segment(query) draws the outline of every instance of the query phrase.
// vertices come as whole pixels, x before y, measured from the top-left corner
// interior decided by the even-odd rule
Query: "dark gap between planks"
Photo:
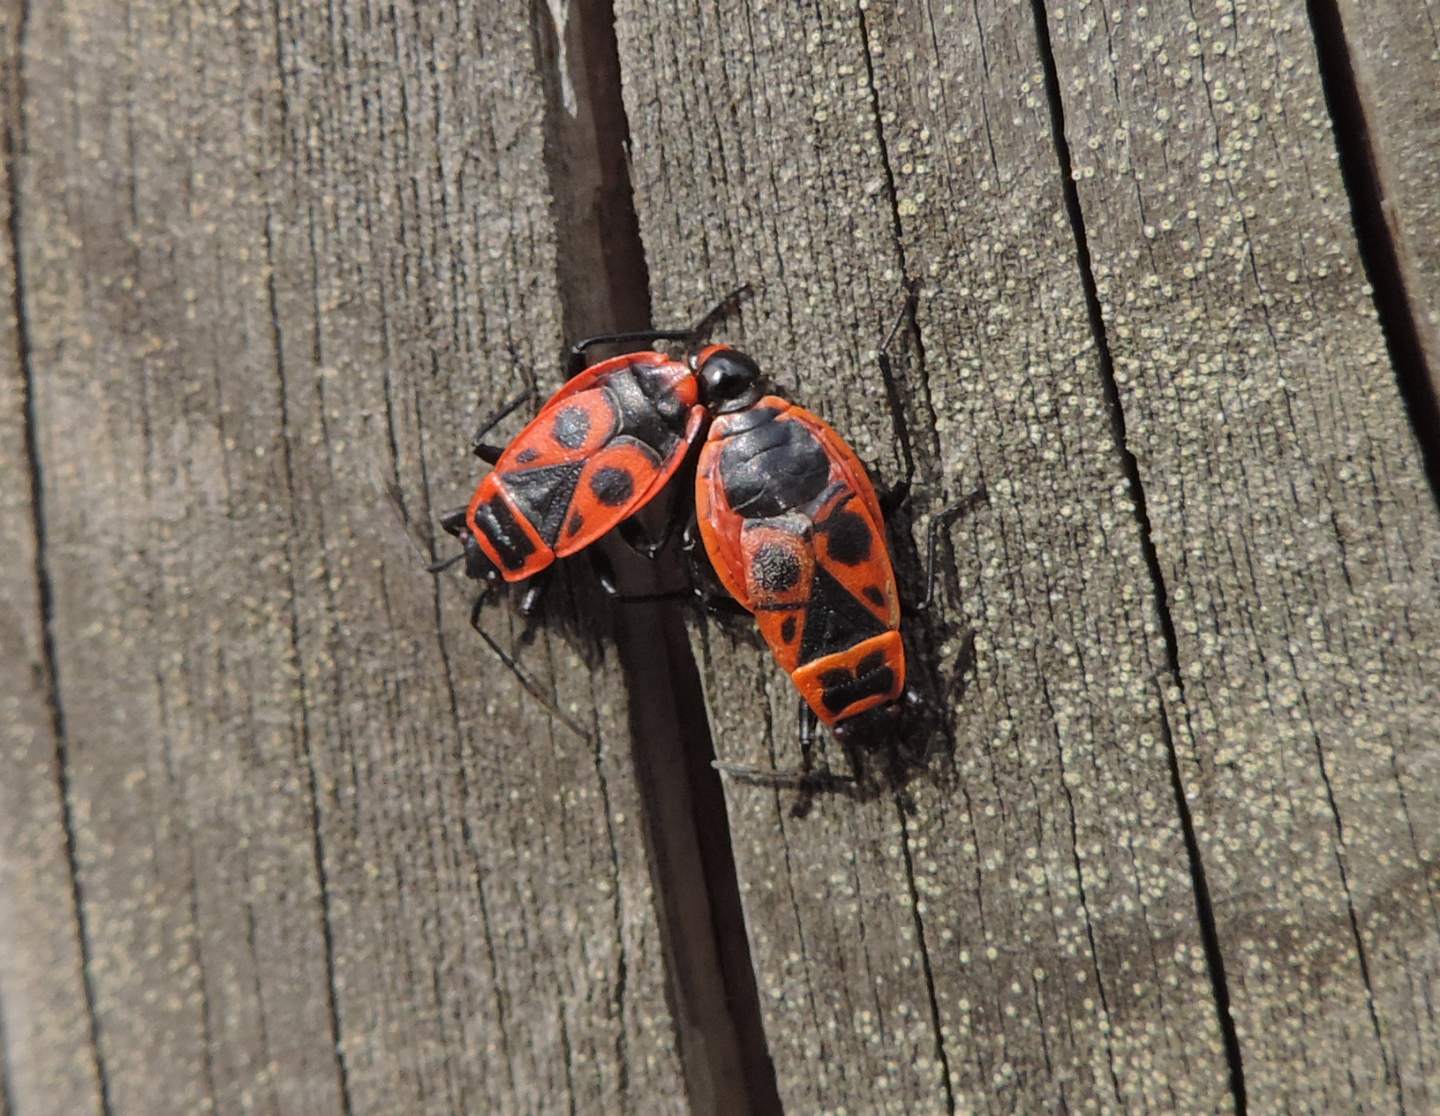
[[[1038,51],[1041,58],[1064,202],[1076,245],[1077,260],[1115,445],[1127,480],[1166,651],[1168,673],[1183,695],[1184,682],[1179,660],[1178,639],[1169,604],[1169,595],[1154,539],[1137,458],[1129,446],[1125,418],[1092,265],[1082,207],[1073,174],[1058,73],[1044,0],[1032,0]],[[1157,703],[1176,808],[1188,860],[1198,923],[1229,1073],[1229,1085],[1237,1116],[1247,1112],[1247,1097],[1242,1050],[1230,1009],[1230,993],[1215,915],[1202,854],[1182,780],[1178,754],[1166,712],[1164,699],[1157,684]]]
[[[629,705],[633,759],[667,971],[668,992],[691,1111],[719,1116],[774,1116],[782,1111],[765,1034],[743,915],[726,810],[698,674],[680,609],[672,604],[617,605],[614,627]],[[557,238],[557,282],[566,336],[572,339],[606,330],[643,329],[651,324],[648,271],[625,155],[628,137],[611,0],[581,0],[569,6],[563,28],[567,74],[560,74],[556,24],[545,0],[533,0],[532,9],[536,62],[545,84],[545,152]],[[606,550],[624,583],[640,594],[674,583],[680,571],[674,560],[646,563],[621,546]]]
[[[1403,248],[1386,215],[1387,184],[1379,163],[1337,0],[1307,0],[1307,10],[1315,43],[1320,80],[1331,121],[1342,179],[1349,199],[1359,254],[1372,290],[1372,296],[1402,399],[1421,452],[1433,497],[1440,503],[1440,369],[1431,365],[1436,353],[1427,350],[1416,304],[1408,288],[1402,263]]]

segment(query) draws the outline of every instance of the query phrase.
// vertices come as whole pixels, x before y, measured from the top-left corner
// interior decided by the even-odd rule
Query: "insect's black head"
[[[493,582],[500,579],[500,573],[498,569],[479,546],[467,523],[465,507],[445,514],[440,521],[443,529],[457,539],[462,545],[466,576],[472,579]]]
[[[691,366],[700,378],[702,401],[714,410],[723,413],[741,409],[752,404],[760,397],[762,376],[760,369],[753,359],[735,349],[722,345],[711,345],[691,356]]]

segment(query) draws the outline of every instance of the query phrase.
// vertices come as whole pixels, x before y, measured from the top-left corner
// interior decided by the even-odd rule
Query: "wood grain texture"
[[[1388,215],[1402,244],[1403,260],[1409,267],[1406,277],[1418,314],[1425,324],[1432,365],[1440,362],[1440,220],[1440,198],[1434,185],[1440,172],[1440,5],[1435,0],[1344,0],[1340,5],[1348,45],[1360,79],[1380,174],[1389,203]]]
[[[787,1109],[798,1111],[1210,1110],[1228,1104],[1227,1074],[1164,745],[1155,680],[1166,664],[1133,510],[1109,420],[1062,194],[1033,22],[1027,7],[825,6],[680,4],[674,17],[653,21],[642,4],[618,6],[638,200],[658,308],[687,307],[743,278],[764,284],[743,322],[745,344],[794,396],[827,416],[887,478],[896,476],[895,433],[872,353],[902,303],[905,277],[924,283],[904,377],[907,422],[921,458],[919,517],[986,482],[991,500],[955,530],[946,622],[916,629],[913,660],[933,664],[954,719],[954,749],[896,796],[865,804],[828,798],[801,822],[787,816],[794,793],[731,784],[731,817],[770,1043]],[[798,765],[793,692],[754,638],[706,627],[697,635],[721,758],[783,769]],[[905,561],[906,588],[919,590],[914,561]],[[965,670],[967,631],[973,632],[974,667]]]
[[[1212,887],[1251,1096],[1258,1109],[1429,1111],[1440,1099],[1440,1041],[1431,991],[1440,961],[1440,790],[1435,719],[1440,667],[1440,528],[1361,268],[1319,83],[1311,29],[1293,4],[1199,5],[1187,21],[1152,10],[1117,20],[1101,6],[1056,8],[1052,24],[1066,123],[1108,342],[1148,505],[1183,684],[1167,694]]]
[[[0,539],[4,539],[7,559],[0,567],[0,816],[0,1111],[12,1116],[48,1103],[54,1110],[94,1116],[100,1112],[100,1089],[87,1007],[59,781],[56,722],[53,716],[51,666],[46,653],[27,405],[31,367],[13,232],[17,221],[14,173],[25,139],[20,113],[19,46],[26,27],[18,4],[0,7]]]
[[[0,0],[0,535],[9,543],[0,599],[0,1114],[770,1111],[766,1044],[787,1112],[1278,1111],[1426,1112],[1440,1105],[1440,735],[1440,520],[1403,402],[1366,276],[1305,5],[892,0],[802,7],[770,0],[616,0],[619,73],[610,60],[606,3],[240,1],[235,4]],[[727,332],[892,481],[914,443],[915,497],[892,526],[903,588],[918,597],[928,517],[983,484],[989,492],[941,547],[941,610],[908,625],[913,676],[938,722],[861,755],[874,796],[820,795],[800,817],[795,790],[727,782],[732,851],[688,744],[704,739],[668,605],[601,621],[588,574],[560,576],[535,626],[492,604],[484,626],[522,661],[536,700],[467,627],[465,586],[424,576],[436,512],[466,498],[479,469],[465,451],[477,420],[520,390],[548,394],[565,333],[685,320],[741,279],[760,288]],[[1341,3],[1412,303],[1435,324],[1433,102],[1433,5]],[[794,693],[747,622],[691,625],[720,757],[781,771],[799,766]],[[736,904],[709,877],[733,852],[761,1002],[762,1037],[722,928]],[[897,330],[893,391],[874,356],[914,281],[920,309]],[[613,93],[623,79],[632,162],[627,179]],[[620,573],[638,592],[672,571],[637,563]],[[847,757],[826,739],[818,761],[844,772]]]
[[[467,628],[468,593],[424,575],[383,494],[393,482],[422,531],[475,483],[467,439],[483,413],[524,386],[548,390],[561,341],[540,123],[543,106],[527,14],[494,4],[336,6],[307,2],[227,6],[79,2],[33,7],[24,55],[27,151],[17,185],[54,605],[80,877],[89,922],[102,1051],[115,1113],[450,1113],[474,1111],[677,1111],[684,1103],[629,766],[625,701],[601,632],[576,633],[562,586],[549,624],[517,653],[543,689],[594,737],[593,747],[530,698]],[[4,939],[7,1045],[15,1042],[13,997],[50,962],[28,932]],[[504,645],[519,645],[520,623],[501,605],[484,622]],[[23,1112],[85,1111],[38,1100]],[[36,764],[51,761],[40,722]],[[57,910],[57,943],[74,936]]]

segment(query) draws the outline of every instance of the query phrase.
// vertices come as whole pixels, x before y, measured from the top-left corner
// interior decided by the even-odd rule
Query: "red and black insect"
[[[699,455],[695,492],[695,520],[711,569],[726,593],[755,618],[762,635],[802,697],[802,742],[807,742],[818,719],[842,739],[871,713],[892,716],[919,699],[907,687],[905,648],[901,633],[902,603],[886,538],[886,502],[898,507],[908,492],[908,479],[882,501],[864,465],[840,435],[817,415],[777,395],[765,393],[759,371],[747,357],[731,352],[730,362],[752,369],[749,387],[718,407]],[[912,609],[924,609],[932,596],[936,533],[984,492],[940,512],[931,522],[926,594]],[[702,361],[723,349],[715,346],[700,352]]]
[[[832,727],[869,710],[899,700],[905,689],[905,655],[900,633],[899,594],[884,534],[884,519],[873,484],[853,451],[831,427],[809,411],[774,395],[760,395],[757,384],[753,398],[739,398],[713,420],[700,455],[695,493],[698,528],[714,573],[731,597],[754,615],[763,636],[818,720]]]
[[[653,554],[659,543],[635,544],[632,518],[679,472],[702,433],[688,541],[697,527],[709,566],[732,604],[754,616],[763,636],[804,700],[803,739],[819,720],[841,736],[854,721],[875,710],[896,714],[907,696],[901,601],[885,536],[886,511],[864,466],[843,439],[818,416],[766,390],[764,377],[753,359],[724,344],[693,350],[694,340],[745,288],[716,306],[693,330],[606,335],[589,339],[572,349],[572,369],[592,344],[684,339],[691,348],[684,360],[646,349],[603,361],[573,376],[504,451],[476,439],[476,452],[496,468],[482,480],[468,506],[442,517],[444,528],[461,540],[467,575],[491,583],[527,580],[618,527],[636,549]],[[931,521],[926,601],[931,597],[936,531],[963,507],[955,504]],[[539,597],[534,584],[520,606],[528,614]],[[483,593],[471,617],[477,621]]]
[[[681,360],[653,350],[630,352],[579,370],[586,353],[596,345],[629,342],[694,341],[750,290],[743,286],[726,297],[689,330],[606,334],[586,339],[572,347],[567,381],[503,450],[483,440],[490,429],[519,405],[518,399],[501,410],[474,438],[474,453],[495,467],[480,482],[468,505],[441,516],[442,527],[461,542],[463,554],[431,567],[435,572],[463,559],[467,576],[488,583],[529,581],[520,609],[527,616],[537,605],[545,582],[538,577],[558,559],[573,555],[619,526],[633,547],[649,554],[660,546],[634,529],[633,516],[659,494],[683,463],[707,423],[710,407],[725,401],[735,382],[726,357],[715,350]],[[488,595],[483,592],[475,605],[476,616]]]
[[[658,352],[642,351],[602,361],[569,381],[494,461],[494,469],[481,481],[463,514],[451,513],[441,523],[462,541],[467,575],[480,580],[524,581],[596,541],[653,499],[680,466],[704,422],[697,384],[687,364]]]

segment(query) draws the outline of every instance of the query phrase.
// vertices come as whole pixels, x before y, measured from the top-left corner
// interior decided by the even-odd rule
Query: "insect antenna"
[[[472,446],[479,446],[490,431],[519,407],[532,397],[533,392],[527,389],[505,403],[485,420],[472,437]]]
[[[726,294],[699,318],[689,331],[688,348],[692,351],[698,342],[704,339],[715,326],[735,312],[743,301],[755,292],[752,283],[744,282]]]

